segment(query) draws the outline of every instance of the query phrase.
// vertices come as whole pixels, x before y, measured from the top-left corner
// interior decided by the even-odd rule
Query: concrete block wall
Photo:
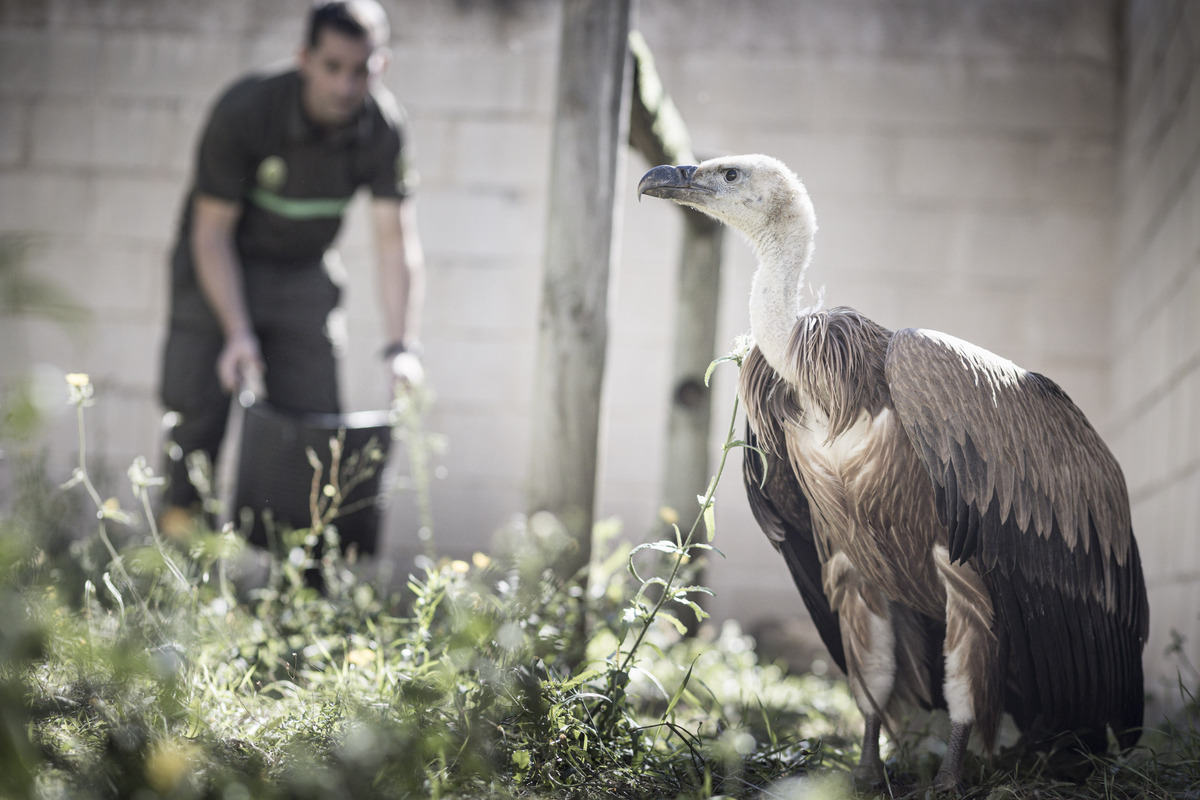
[[[1145,285],[1117,267],[1142,248],[1126,233],[1184,194],[1144,182],[1120,153],[1123,117],[1133,115],[1120,90],[1121,8],[1119,0],[929,0],[925,2],[790,0],[657,0],[641,3],[636,16],[700,154],[763,151],[782,157],[807,181],[821,225],[812,277],[831,303],[855,305],[887,326],[931,326],[974,341],[1059,380],[1105,435],[1115,437],[1138,501],[1139,527],[1171,495],[1182,505],[1197,496],[1137,462],[1142,426],[1161,431],[1185,403],[1180,354],[1156,376],[1164,400],[1127,397],[1129,378],[1153,367],[1142,351],[1128,351],[1122,331],[1146,328],[1162,342],[1172,333],[1152,305],[1185,283],[1168,275]],[[301,34],[302,0],[194,4],[176,0],[9,2],[0,3],[0,231],[33,231],[43,240],[30,266],[60,282],[93,311],[85,333],[71,335],[42,320],[0,319],[0,375],[89,370],[100,385],[90,444],[119,481],[130,458],[157,448],[155,365],[164,316],[165,260],[199,125],[216,92],[242,71],[293,55]],[[559,13],[553,0],[447,3],[436,0],[384,0],[393,20],[395,56],[386,80],[411,113],[422,179],[417,208],[430,271],[425,338],[429,374],[439,397],[429,425],[449,443],[433,493],[435,532],[442,550],[457,555],[488,547],[493,532],[524,507],[530,404]],[[665,202],[634,202],[631,189],[648,165],[630,155],[623,177],[619,257],[613,278],[598,512],[622,519],[627,537],[638,539],[655,523],[661,477],[679,219]],[[804,614],[789,577],[748,514],[734,455],[717,505],[720,557],[710,568],[714,615],[753,625],[768,616]],[[382,338],[374,298],[369,227],[360,201],[351,212],[340,248],[352,278],[347,304],[352,346],[343,375],[348,409],[379,407],[387,389],[376,356]],[[742,241],[727,238],[719,354],[747,327],[746,302],[753,263]],[[400,495],[393,504],[384,554],[402,575],[416,550],[412,498]],[[728,423],[734,376],[727,367],[715,377],[714,455]],[[66,465],[74,448],[70,419],[59,413],[46,437]],[[1164,102],[1180,90],[1159,89],[1161,68],[1145,66],[1132,72]],[[1119,201],[1117,163],[1136,198]],[[1134,17],[1159,19],[1148,1]],[[1165,124],[1145,121],[1160,142]]]
[[[1124,27],[1127,62],[1124,75],[1120,161],[1119,270],[1112,302],[1112,424],[1114,448],[1125,469],[1149,587],[1153,629],[1147,652],[1152,658],[1152,687],[1164,701],[1178,703],[1179,658],[1154,658],[1171,645],[1175,634],[1184,636],[1184,651],[1193,664],[1200,663],[1200,402],[1200,58],[1200,6],[1190,2],[1135,2],[1128,5]]]

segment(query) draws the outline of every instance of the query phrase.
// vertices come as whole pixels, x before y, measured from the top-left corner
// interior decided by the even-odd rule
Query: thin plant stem
[[[740,444],[735,439],[736,423],[739,407],[739,399],[735,396],[729,426],[718,467],[701,504],[701,510],[694,521],[676,556],[667,582],[650,612],[644,620],[641,628],[615,674],[627,671],[656,616],[673,595],[672,591],[688,550],[693,546],[696,531],[714,500],[715,494],[724,471],[729,452]],[[620,646],[618,642],[617,660],[620,661]]]

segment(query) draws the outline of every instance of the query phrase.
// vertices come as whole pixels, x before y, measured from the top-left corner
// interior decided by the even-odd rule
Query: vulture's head
[[[698,210],[740,231],[761,249],[765,238],[789,237],[799,234],[809,239],[816,229],[815,215],[807,191],[797,176],[780,160],[764,155],[741,155],[710,159],[695,166],[658,166],[646,173],[638,184],[638,193],[667,199]]]

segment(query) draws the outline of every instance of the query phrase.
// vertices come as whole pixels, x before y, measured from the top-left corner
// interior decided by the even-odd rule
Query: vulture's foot
[[[881,718],[876,714],[868,714],[864,717],[865,729],[860,758],[851,776],[855,790],[861,793],[877,791],[886,784],[886,772],[880,755],[879,738],[881,727]]]
[[[885,768],[881,760],[877,759],[872,763],[862,759],[851,773],[853,788],[857,793],[864,794],[877,793],[884,789],[887,785]]]
[[[933,793],[940,796],[962,797],[965,795],[966,789],[961,779],[951,776],[943,776],[940,770],[930,787]]]
[[[945,756],[932,784],[932,788],[935,792],[951,794],[955,796],[962,796],[965,791],[961,778],[965,753],[971,730],[971,723],[953,722]]]

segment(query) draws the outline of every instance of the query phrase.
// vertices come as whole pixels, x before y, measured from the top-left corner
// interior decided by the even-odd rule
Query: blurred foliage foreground
[[[291,532],[256,589],[235,586],[236,564],[248,555],[239,536],[194,525],[182,535],[159,532],[151,512],[151,494],[159,481],[141,459],[128,472],[140,508],[135,514],[102,497],[87,474],[85,413],[94,392],[86,376],[67,376],[80,427],[80,464],[67,487],[48,485],[36,463],[16,477],[11,511],[0,523],[0,797],[77,798],[514,798],[830,797],[846,795],[843,767],[856,757],[852,740],[862,726],[844,683],[758,664],[752,642],[731,625],[688,638],[681,632],[706,588],[686,584],[690,558],[712,547],[712,498],[733,433],[690,533],[633,548],[617,544],[615,524],[601,524],[587,588],[556,583],[553,567],[565,536],[551,518],[518,520],[499,536],[495,555],[476,554],[471,563],[427,558],[405,588],[390,593],[359,577],[337,546],[336,511],[341,489],[334,481],[314,492],[312,529]],[[1088,785],[1064,789],[985,776],[973,794],[990,797],[1199,796],[1200,748],[1195,734],[1176,731],[1171,740],[1181,755],[1104,766]],[[86,506],[92,530],[51,536],[69,514],[71,498]],[[825,764],[833,783],[784,781]],[[321,573],[323,592],[312,588],[312,571]]]
[[[553,519],[518,520],[498,537],[498,554],[461,561],[426,559],[404,589],[388,592],[361,578],[336,545],[336,504],[341,487],[327,483],[314,501],[314,528],[285,533],[285,546],[254,589],[236,585],[237,563],[249,555],[238,535],[195,524],[181,536],[157,529],[149,501],[159,480],[141,459],[128,472],[140,508],[133,512],[102,496],[88,475],[85,450],[68,486],[49,485],[35,464],[18,478],[11,510],[0,523],[0,797],[136,798],[651,797],[745,795],[780,775],[805,771],[846,738],[837,726],[853,706],[843,684],[757,664],[751,642],[732,626],[688,639],[671,610],[700,611],[694,597],[704,589],[683,584],[692,537],[633,548],[616,543],[615,524],[597,526],[604,558],[593,564],[587,590],[556,585],[552,567],[564,537]],[[93,388],[85,375],[66,378],[78,413],[82,452]],[[92,530],[49,537],[71,510]],[[585,608],[589,623],[586,643],[575,642]],[[314,569],[322,574],[323,592],[312,588]]]

